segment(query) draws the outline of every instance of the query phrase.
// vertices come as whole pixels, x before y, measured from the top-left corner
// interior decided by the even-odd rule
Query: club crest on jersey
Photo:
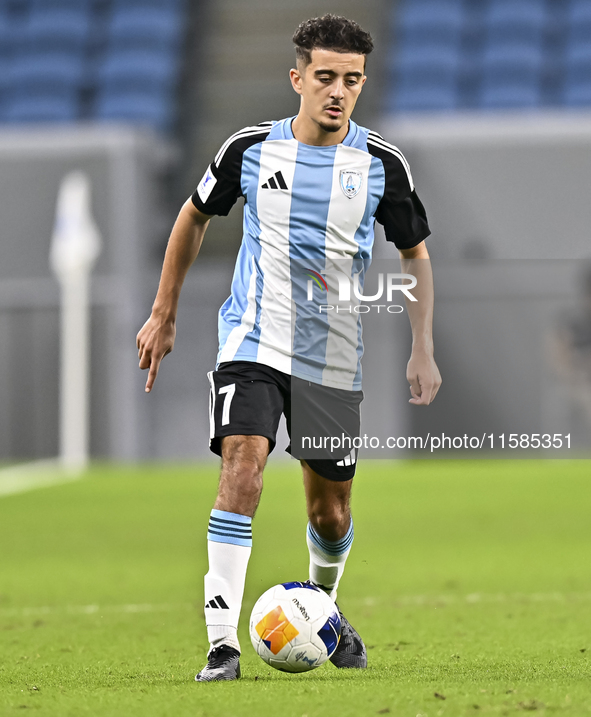
[[[348,198],[354,198],[361,189],[363,176],[361,172],[354,170],[341,170],[340,175],[340,185],[343,192]]]

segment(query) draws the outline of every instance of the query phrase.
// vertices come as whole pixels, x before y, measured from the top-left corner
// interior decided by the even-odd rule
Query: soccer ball
[[[256,603],[250,616],[250,635],[253,646],[258,655],[269,665],[279,670],[293,673],[309,671],[318,667],[328,660],[337,647],[340,636],[341,624],[339,613],[334,602],[323,590],[309,583],[299,582],[289,582],[274,586],[265,592]]]

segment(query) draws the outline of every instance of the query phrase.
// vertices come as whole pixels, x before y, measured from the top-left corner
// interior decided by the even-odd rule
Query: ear
[[[302,95],[302,77],[298,69],[290,69],[290,80],[293,88],[296,93]]]

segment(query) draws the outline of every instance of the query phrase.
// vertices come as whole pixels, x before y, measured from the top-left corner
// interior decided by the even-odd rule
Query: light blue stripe
[[[252,539],[240,538],[232,536],[220,536],[208,533],[207,539],[213,542],[223,543],[236,545],[246,547],[252,547]]]
[[[359,249],[353,263],[353,274],[361,273],[360,286],[363,292],[363,280],[372,260],[374,237],[374,216],[385,188],[385,172],[382,161],[372,156],[369,172],[368,183],[368,195],[364,215],[355,235],[355,240],[359,246]],[[358,339],[357,344],[357,368],[352,390],[360,390],[362,385],[362,371],[361,360],[364,349],[362,335],[362,315],[359,314],[357,324]],[[365,142],[365,148],[367,152],[366,142],[368,130],[364,130]],[[371,289],[367,292],[372,294]]]
[[[243,339],[234,356],[234,360],[256,361],[260,332],[260,307],[264,281],[262,273],[258,270],[261,252],[260,239],[260,225],[258,217],[256,201],[260,170],[261,141],[248,149],[243,155],[241,175],[241,189],[244,196],[248,198],[243,210],[243,239],[238,255],[232,281],[231,295],[220,309],[218,326],[219,344],[218,360],[229,334],[235,326],[239,325],[248,306],[247,297],[249,285],[253,269],[253,260],[257,271],[255,300],[256,304],[256,316],[253,329]]]
[[[325,247],[326,229],[331,197],[334,162],[337,146],[315,147],[299,144],[293,186],[290,219],[290,249],[292,288],[292,298],[296,309],[293,345],[292,374],[302,376],[316,383],[322,383],[322,374],[326,364],[326,350],[329,327],[327,315],[318,315],[316,303],[307,301],[307,290],[308,278],[305,269],[321,272],[325,269]]]
[[[329,541],[320,537],[312,527],[309,522],[307,530],[310,538],[321,550],[329,555],[336,556],[341,555],[349,549],[353,541],[354,536],[353,521],[351,520],[350,528],[345,536],[340,541]]]
[[[252,525],[252,517],[243,515],[230,512],[212,509],[210,515],[213,517],[220,519],[231,520],[248,525]]]

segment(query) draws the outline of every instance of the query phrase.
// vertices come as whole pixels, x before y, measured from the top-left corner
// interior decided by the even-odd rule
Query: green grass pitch
[[[356,537],[339,593],[340,606],[367,642],[370,667],[365,671],[339,671],[329,664],[304,675],[290,676],[270,669],[253,653],[247,633],[248,614],[257,597],[275,582],[307,578],[306,519],[298,465],[276,463],[268,468],[262,502],[254,524],[254,544],[246,590],[241,631],[243,679],[235,683],[195,684],[194,675],[205,664],[206,636],[202,618],[202,576],[206,568],[206,525],[216,488],[217,466],[96,467],[80,482],[0,498],[0,716],[231,717],[251,716],[326,717],[389,714],[405,717],[448,715],[591,715],[591,463],[587,461],[488,461],[362,462],[355,480],[353,503]]]

